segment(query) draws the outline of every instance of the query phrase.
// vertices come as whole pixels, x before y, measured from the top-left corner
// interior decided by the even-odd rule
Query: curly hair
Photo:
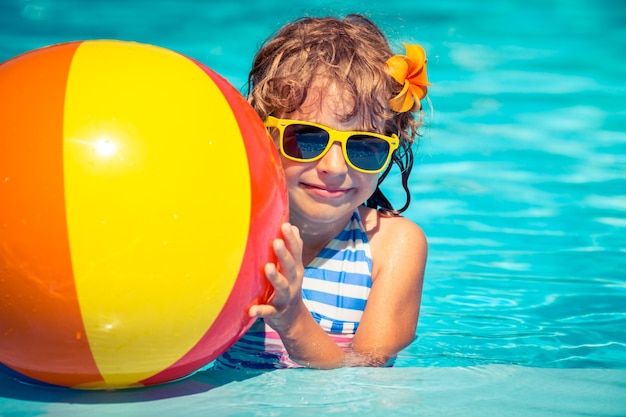
[[[411,112],[398,113],[389,109],[389,100],[400,92],[402,86],[388,74],[386,62],[393,54],[385,36],[372,20],[361,15],[351,14],[342,19],[331,17],[318,18],[304,17],[286,25],[274,36],[266,40],[255,56],[248,80],[248,100],[262,119],[270,115],[278,116],[297,110],[303,104],[316,77],[320,77],[342,89],[353,104],[352,110],[344,116],[346,120],[356,117],[362,118],[365,129],[388,135],[396,133],[400,139],[400,144],[386,170],[380,175],[377,188],[367,201],[366,206],[378,209],[386,215],[398,215],[408,208],[411,196],[408,186],[408,180],[413,164],[413,144],[416,140],[421,119]],[[401,173],[403,187],[406,194],[406,204],[396,211],[380,189],[381,184],[392,168],[393,164],[397,165]]]

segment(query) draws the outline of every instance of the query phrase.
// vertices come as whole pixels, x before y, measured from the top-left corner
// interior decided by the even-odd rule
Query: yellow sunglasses
[[[265,121],[265,127],[278,129],[279,133],[280,152],[287,159],[298,162],[311,162],[321,159],[328,151],[334,142],[341,142],[344,157],[348,166],[360,172],[374,174],[382,172],[390,161],[393,151],[399,147],[399,140],[397,135],[387,136],[369,132],[339,131],[326,126],[315,123],[296,120],[280,119],[269,115]]]

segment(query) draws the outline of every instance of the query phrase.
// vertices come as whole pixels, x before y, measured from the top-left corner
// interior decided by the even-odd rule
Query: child
[[[304,18],[288,24],[263,46],[255,57],[249,79],[249,100],[265,123],[280,150],[289,195],[290,223],[281,227],[283,238],[275,240],[273,247],[278,263],[265,265],[265,275],[274,287],[274,294],[268,305],[252,305],[248,314],[258,319],[249,332],[215,362],[214,368],[308,367],[326,369],[344,366],[384,366],[390,364],[398,352],[414,340],[418,320],[427,248],[426,237],[417,225],[398,215],[408,207],[410,197],[407,181],[413,162],[411,145],[416,136],[422,113],[420,100],[426,96],[427,85],[424,50],[416,45],[407,45],[407,55],[393,55],[384,36],[374,23],[361,15],[350,15],[344,18]],[[399,166],[407,201],[402,209],[394,210],[379,188],[392,164]]]

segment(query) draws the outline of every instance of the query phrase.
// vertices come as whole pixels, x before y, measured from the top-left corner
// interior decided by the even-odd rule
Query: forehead
[[[346,88],[338,83],[323,79],[317,78],[313,81],[307,92],[306,97],[301,107],[302,112],[310,113],[322,111],[331,111],[341,118],[345,118],[353,112],[354,106],[354,98]]]
[[[371,125],[368,122],[368,115],[355,112],[355,99],[351,91],[344,85],[328,79],[317,77],[308,89],[305,100],[299,108],[287,116],[296,119],[312,121],[336,127],[343,130],[364,130],[366,126]]]

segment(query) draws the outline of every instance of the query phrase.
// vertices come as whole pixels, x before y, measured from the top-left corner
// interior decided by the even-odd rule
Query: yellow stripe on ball
[[[236,280],[245,250],[250,219],[250,181],[247,157],[237,122],[222,94],[207,75],[192,61],[179,54],[159,48],[125,43],[125,54],[120,53],[121,43],[114,41],[86,41],[79,46],[70,69],[65,106],[64,133],[64,170],[68,228],[72,261],[80,306],[93,355],[106,383],[111,386],[127,383],[128,374],[135,374],[138,382],[168,367],[193,347],[211,325],[223,306]],[[161,82],[162,74],[177,74],[178,82]],[[115,378],[123,374],[123,382]]]

